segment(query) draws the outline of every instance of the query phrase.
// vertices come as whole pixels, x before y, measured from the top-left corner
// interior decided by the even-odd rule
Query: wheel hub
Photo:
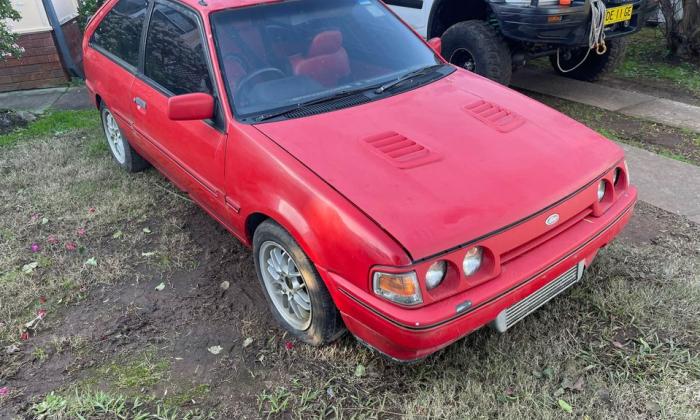
[[[295,262],[291,256],[281,245],[274,242],[269,241],[262,244],[259,253],[259,263],[264,284],[272,302],[280,315],[293,327],[300,330],[305,330],[309,328],[312,318],[312,310],[310,296],[304,279]]]
[[[476,68],[476,63],[474,58],[470,51],[464,48],[460,48],[455,51],[450,59],[450,63],[457,65],[471,72],[475,72]]]

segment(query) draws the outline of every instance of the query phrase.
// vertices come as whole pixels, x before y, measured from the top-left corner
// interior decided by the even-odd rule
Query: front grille
[[[499,331],[504,332],[521,320],[579,281],[583,272],[583,261],[560,276],[517,303],[501,312],[493,323],[493,327]]]

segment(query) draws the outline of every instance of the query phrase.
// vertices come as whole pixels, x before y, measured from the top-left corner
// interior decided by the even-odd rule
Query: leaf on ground
[[[123,236],[123,232],[120,230],[118,231],[116,231],[112,236],[113,239],[118,239],[122,237]]]
[[[41,223],[42,225],[46,225],[49,221],[49,219],[45,217],[43,219],[42,217]]]
[[[38,262],[32,262],[28,264],[27,264],[22,267],[22,272],[26,274],[29,274],[33,272],[38,266]]]
[[[165,289],[165,284],[166,283],[162,282],[154,288],[156,289],[154,290],[161,291]]]
[[[150,257],[155,255],[157,253],[155,252],[142,252],[142,256],[145,257]]]
[[[221,346],[217,345],[215,346],[209,347],[207,350],[211,353],[215,355],[218,355],[223,349]]]
[[[151,232],[150,228],[146,227],[144,229],[143,227],[143,232],[147,234],[150,234]]]
[[[356,367],[355,372],[356,373],[354,373],[356,377],[360,377],[364,376],[366,369],[363,364],[358,364]]]
[[[559,398],[558,403],[562,410],[563,410],[568,413],[572,413],[573,411],[573,409],[571,405],[565,401]]]
[[[20,351],[20,348],[16,345],[12,344],[14,345],[12,345],[5,347],[5,353],[8,354],[12,354]]]
[[[625,347],[626,346],[618,341],[612,341],[612,345],[617,348],[620,349],[624,349]]]
[[[253,343],[253,338],[248,337],[248,338],[245,339],[243,343],[243,348],[245,348],[249,346]]]
[[[92,257],[85,261],[85,265],[96,266],[97,266],[97,262],[96,258]]]
[[[554,372],[552,368],[550,367],[546,367],[542,372],[543,376],[547,378],[548,379],[552,379],[554,376]]]
[[[227,281],[223,281],[220,285],[221,289],[226,290],[228,290],[230,286],[230,283]]]

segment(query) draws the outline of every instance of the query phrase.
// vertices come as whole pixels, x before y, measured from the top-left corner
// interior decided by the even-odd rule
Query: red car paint
[[[95,101],[108,103],[131,146],[244,243],[251,244],[254,225],[264,218],[271,218],[288,230],[319,270],[349,330],[363,342],[398,360],[412,360],[428,355],[492,321],[500,311],[525,298],[582,260],[589,266],[599,249],[609,243],[629,220],[638,193],[628,182],[622,150],[590,129],[537,102],[479,76],[459,70],[446,77],[413,90],[346,109],[284,121],[254,124],[241,123],[233,116],[226,95],[220,95],[225,129],[221,130],[203,121],[179,120],[189,112],[204,116],[213,104],[199,94],[168,97],[152,87],[135,70],[130,71],[91,47],[89,40],[97,25],[116,0],[108,0],[86,29],[83,45],[87,88]],[[481,245],[486,251],[484,267],[476,276],[466,277],[458,271],[449,273],[445,284],[429,292],[421,280],[423,303],[411,308],[388,302],[373,293],[370,278],[376,269],[396,272],[414,269],[422,280],[430,264],[441,258],[460,268],[467,246]],[[180,1],[201,16],[217,87],[224,86],[208,16],[218,10],[269,2],[259,0]],[[410,142],[421,154],[407,161],[382,147],[393,142]],[[600,179],[608,183],[612,190],[600,203],[595,196]],[[623,182],[612,188],[612,176],[616,168],[622,171]],[[545,221],[556,212],[560,220],[551,227]],[[134,101],[137,97],[149,105],[145,108]],[[468,308],[457,311],[466,301]]]

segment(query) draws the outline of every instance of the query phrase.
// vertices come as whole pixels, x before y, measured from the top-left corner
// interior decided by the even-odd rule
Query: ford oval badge
[[[545,222],[547,226],[551,226],[555,224],[559,221],[560,217],[557,213],[550,215],[546,220]]]

